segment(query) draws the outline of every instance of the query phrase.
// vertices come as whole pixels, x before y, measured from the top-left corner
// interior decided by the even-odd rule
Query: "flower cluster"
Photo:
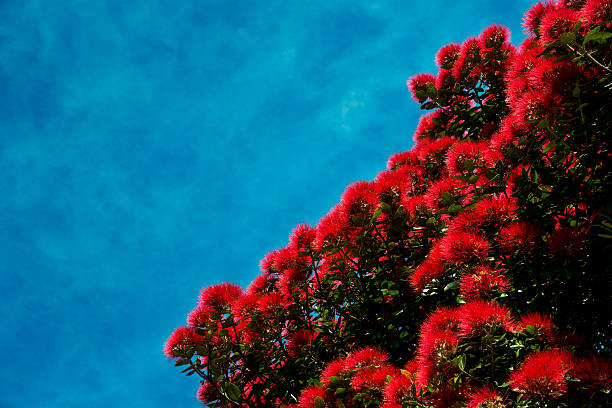
[[[412,149],[393,155],[377,178],[348,185],[338,204],[314,226],[300,225],[291,233],[287,245],[263,256],[260,273],[245,290],[227,282],[204,288],[184,327],[175,330],[164,345],[164,354],[187,374],[201,377],[197,398],[210,407],[459,407],[606,406],[612,381],[609,286],[612,227],[611,115],[612,93],[612,1],[606,0],[538,2],[525,13],[524,27],[529,37],[517,47],[512,46],[508,29],[494,24],[466,41],[443,46],[436,56],[437,74],[418,74],[407,81],[410,93],[426,112],[417,125]]]

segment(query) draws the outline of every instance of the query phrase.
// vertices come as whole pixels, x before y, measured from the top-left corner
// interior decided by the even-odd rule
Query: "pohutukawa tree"
[[[264,256],[260,273],[245,290],[229,282],[203,288],[198,304],[187,317],[187,326],[176,329],[165,344],[165,353],[184,373],[201,377],[197,398],[210,407],[555,407],[608,406],[612,381],[612,343],[610,287],[612,272],[612,190],[610,137],[612,133],[612,0],[566,1],[537,3],[525,13],[524,26],[529,37],[517,48],[511,44],[508,29],[493,24],[478,36],[442,47],[436,56],[437,74],[419,74],[407,81],[411,94],[427,113],[420,118],[411,150],[393,155],[384,170],[372,181],[361,181],[347,187],[339,203],[313,227],[301,224],[292,232],[287,245]]]

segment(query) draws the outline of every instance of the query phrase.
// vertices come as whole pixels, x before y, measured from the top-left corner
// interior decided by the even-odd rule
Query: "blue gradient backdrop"
[[[516,41],[523,39],[519,24],[528,1],[326,1],[128,1],[0,0],[0,320],[1,324],[0,407],[196,407],[197,379],[183,377],[162,355],[161,346],[173,328],[184,323],[202,285],[228,280],[246,286],[258,271],[258,260],[268,251],[285,244],[290,231],[298,222],[316,223],[338,199],[347,183],[374,177],[392,153],[409,149],[419,114],[404,85],[414,73],[434,71],[433,56],[441,45],[477,34],[491,22],[509,25]]]

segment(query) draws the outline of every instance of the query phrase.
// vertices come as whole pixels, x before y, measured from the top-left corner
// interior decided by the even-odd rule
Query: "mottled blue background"
[[[404,85],[408,76],[434,70],[433,56],[441,45],[475,35],[491,23],[504,23],[512,29],[515,42],[523,37],[518,24],[529,1],[309,1],[126,1],[0,0],[0,318],[1,324],[0,407],[195,407],[196,378],[184,378],[162,355],[161,346],[174,327],[182,324],[202,285],[227,280],[246,286],[258,271],[258,260],[268,251],[285,244],[290,230],[300,222],[316,223],[338,199],[347,183],[374,177],[394,152],[409,149],[419,113]]]

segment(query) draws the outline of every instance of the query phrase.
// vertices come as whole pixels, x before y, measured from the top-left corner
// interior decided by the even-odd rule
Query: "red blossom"
[[[412,386],[413,382],[412,379],[400,373],[396,373],[386,385],[383,392],[384,401],[381,408],[402,408],[402,401],[407,398],[413,398]]]
[[[183,356],[182,355],[182,351],[184,351],[186,347],[194,345],[204,341],[205,337],[197,334],[192,327],[177,327],[164,344],[164,353],[166,357],[171,359]]]
[[[367,367],[381,367],[386,364],[389,360],[388,354],[378,348],[370,347],[365,347],[352,352],[344,359],[344,370],[352,370]]]
[[[545,44],[558,40],[563,33],[571,32],[578,18],[578,14],[573,10],[563,7],[557,7],[556,9],[546,12],[541,19],[539,32],[541,40]]]
[[[496,292],[506,292],[510,287],[510,281],[499,270],[495,270],[485,266],[481,266],[463,275],[460,282],[460,291],[463,298],[467,300],[474,300],[478,298],[489,298]]]
[[[300,224],[293,230],[290,236],[289,240],[290,246],[295,248],[298,250],[306,250],[314,248],[314,241],[315,241],[317,232],[315,228],[305,224]]]
[[[272,277],[266,272],[259,275],[251,281],[247,288],[246,293],[249,294],[262,294],[267,292],[273,284]]]
[[[463,203],[469,191],[468,192],[469,185],[461,180],[446,177],[434,182],[424,196],[425,202],[428,206],[430,208],[435,211],[448,206],[454,203]]]
[[[202,405],[206,405],[218,399],[214,385],[210,383],[206,382],[202,382],[199,387],[196,395],[198,399]]]
[[[451,69],[456,61],[459,57],[461,49],[461,45],[456,43],[451,43],[444,46],[436,53],[435,60],[438,66],[439,67],[447,70]]]
[[[582,9],[580,10],[579,15],[585,28],[590,29],[595,25],[607,22],[609,23],[612,19],[612,2],[609,0],[587,0]]]
[[[550,317],[550,316],[537,312],[533,312],[521,317],[520,322],[521,331],[525,331],[528,326],[532,327],[533,331],[532,335],[539,338],[541,340],[546,340],[550,342],[554,341],[556,338],[556,328]]]
[[[445,162],[449,175],[453,176],[458,175],[463,175],[466,171],[470,174],[479,166],[485,165],[485,161],[482,153],[487,147],[489,143],[485,141],[477,142],[462,141],[455,144],[448,150]],[[471,161],[471,167],[466,167],[466,161]]]
[[[418,161],[415,150],[411,150],[404,152],[396,153],[390,157],[387,163],[387,168],[390,170],[394,170],[400,166],[409,165],[415,165]]]
[[[480,42],[480,46],[483,50],[485,49],[498,48],[504,43],[510,41],[510,31],[506,27],[501,25],[493,24],[482,31],[478,38]]]
[[[320,408],[318,401],[325,402],[327,399],[326,393],[324,388],[319,386],[314,385],[308,387],[303,390],[298,400],[297,408]]]
[[[467,338],[484,335],[494,332],[500,329],[511,332],[515,330],[515,323],[510,311],[506,306],[496,303],[483,300],[476,300],[464,304],[461,308],[460,331],[460,337]]]
[[[495,408],[502,408],[506,406],[504,400],[493,386],[488,385],[472,391],[468,396],[467,404],[464,408],[482,408],[486,407]]]
[[[323,248],[328,242],[332,242],[337,238],[342,236],[346,229],[348,224],[346,215],[342,206],[341,205],[337,205],[331,209],[329,213],[322,218],[319,222],[316,229],[317,231],[315,242],[316,248],[319,249]]]
[[[440,242],[441,252],[442,258],[449,263],[458,265],[472,263],[480,263],[490,256],[491,252],[490,244],[486,238],[473,232],[463,231],[450,231],[447,235],[442,238]]]
[[[286,348],[289,355],[294,358],[302,354],[305,348],[309,346],[315,338],[316,333],[308,330],[297,330],[292,332],[287,335],[286,344]]]
[[[423,290],[426,285],[436,278],[443,274],[445,266],[441,256],[441,249],[439,244],[434,244],[426,260],[413,270],[410,276],[410,285],[415,292],[419,292]]]
[[[187,324],[192,327],[205,327],[210,322],[211,316],[211,312],[215,312],[209,305],[204,303],[201,303],[189,313],[187,317]]]
[[[474,70],[481,61],[481,48],[479,40],[475,37],[470,37],[462,43],[459,56],[453,67],[453,75],[458,82],[465,78],[470,77],[471,82],[475,82]]]
[[[540,23],[544,15],[548,12],[556,9],[556,4],[550,1],[543,2],[538,2],[530,7],[525,14],[523,18],[523,24],[524,30],[526,34],[538,34],[539,32]]]
[[[234,300],[241,296],[243,292],[242,288],[232,283],[220,283],[202,289],[200,295],[200,302],[209,305],[214,308],[231,306]]]
[[[556,350],[547,350],[529,355],[521,366],[515,371],[511,373],[509,380],[512,390],[526,395],[531,398],[544,399],[558,398],[566,392],[567,388],[567,375],[569,370],[567,362],[569,358],[567,354]]]
[[[344,358],[339,358],[327,364],[320,377],[320,381],[325,387],[329,387],[331,383],[330,378],[333,377],[340,377],[344,371]]]
[[[552,253],[561,255],[569,259],[583,254],[586,250],[586,239],[582,231],[576,228],[562,227],[554,232],[550,237],[548,241],[548,247]]]
[[[435,81],[435,77],[431,74],[427,74],[419,73],[412,77],[407,81],[407,85],[411,93],[414,100],[418,103],[423,103],[427,98],[427,85],[429,84],[433,85]]]
[[[522,254],[527,254],[534,250],[537,247],[540,240],[540,234],[537,228],[533,225],[524,221],[518,221],[505,226],[500,230],[499,239],[500,248],[504,254],[511,254],[515,252]]]
[[[572,363],[572,375],[580,379],[582,385],[592,389],[603,390],[610,390],[612,387],[612,362],[609,360],[599,356],[590,356],[583,358],[576,358]]]

